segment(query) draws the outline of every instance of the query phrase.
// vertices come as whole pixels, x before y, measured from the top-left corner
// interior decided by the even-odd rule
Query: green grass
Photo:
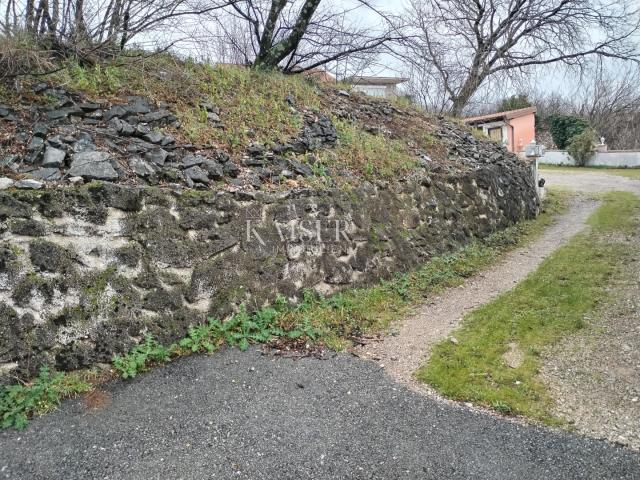
[[[320,153],[321,163],[330,166],[348,167],[351,171],[357,172],[368,179],[383,178],[390,178],[414,168],[417,164],[417,158],[410,150],[405,142],[397,139],[389,138],[384,135],[375,135],[365,131],[357,124],[342,120],[333,119],[338,135],[338,148]],[[436,141],[432,137],[424,135],[430,141]]]
[[[596,172],[627,177],[634,179],[640,179],[640,168],[618,168],[596,167],[579,167],[565,166],[547,165],[541,164],[539,167],[541,172],[550,171],[555,171],[564,173],[587,172]]]
[[[288,139],[298,134],[302,126],[302,118],[300,113],[292,109],[286,99],[292,100],[296,105],[312,109],[320,108],[320,98],[313,83],[298,75],[285,75],[275,72],[261,72],[234,66],[214,66],[188,61],[181,61],[168,55],[158,55],[150,58],[128,61],[121,58],[114,62],[87,68],[72,64],[52,77],[53,82],[98,98],[106,98],[116,102],[119,97],[133,94],[146,96],[158,101],[169,102],[182,124],[182,130],[189,141],[223,146],[232,151],[244,148],[253,141],[268,144]],[[207,121],[206,114],[199,106],[200,101],[207,101],[220,109],[220,116],[224,129]]]
[[[43,368],[38,377],[28,384],[20,384],[9,386],[0,386],[0,428],[12,428],[21,429],[25,428],[31,416],[44,414],[56,409],[62,399],[90,391],[92,387],[78,374],[67,374],[61,373],[51,374],[47,368]]]
[[[615,233],[630,233],[639,227],[640,199],[629,193],[616,192],[606,196],[604,205],[590,218],[591,232],[575,236],[566,246],[558,250],[533,273],[511,291],[468,315],[461,328],[453,333],[458,342],[443,341],[434,348],[429,362],[416,372],[416,378],[435,387],[442,394],[453,399],[473,402],[507,414],[525,415],[550,424],[559,422],[550,412],[554,401],[537,375],[542,351],[565,336],[583,327],[583,318],[593,313],[608,296],[607,285],[622,274],[621,267],[631,253],[628,246],[615,240]],[[523,362],[516,368],[510,368],[502,357],[514,343],[523,355]]]
[[[459,285],[467,278],[493,263],[507,251],[534,239],[552,223],[556,215],[565,208],[568,194],[552,190],[546,200],[544,212],[534,220],[524,221],[496,233],[483,240],[476,241],[453,253],[434,258],[421,268],[369,287],[349,290],[326,299],[308,293],[300,307],[282,316],[281,323],[285,326],[310,322],[313,327],[323,332],[323,341],[335,349],[343,349],[351,344],[350,338],[385,330],[396,320],[410,311],[412,307],[423,302],[425,297],[444,288]]]

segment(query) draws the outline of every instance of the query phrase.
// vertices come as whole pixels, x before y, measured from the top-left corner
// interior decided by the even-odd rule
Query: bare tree
[[[524,72],[533,67],[562,63],[577,66],[593,56],[627,59],[640,61],[640,52],[635,37],[640,30],[639,8],[636,0],[618,0],[614,2],[606,0],[411,0],[410,5],[400,21],[396,22],[397,28],[403,31],[404,60],[410,63],[423,77],[429,88],[441,89],[442,102],[453,115],[460,115],[476,92],[489,80]]]
[[[346,7],[336,3],[318,0],[241,0],[226,9],[235,20],[244,23],[244,29],[228,28],[233,24],[224,16],[217,16],[219,42],[227,42],[229,51],[243,50],[241,56],[256,68],[269,69],[280,69],[286,73],[306,71],[349,58],[354,66],[368,62],[380,52],[384,44],[392,38],[389,30],[382,22],[379,29],[359,25],[354,19],[361,9],[375,10],[364,0],[359,0]],[[250,42],[246,42],[245,32],[250,34]]]
[[[46,43],[48,47],[62,52],[71,50],[76,53],[91,52],[98,55],[116,53],[137,37],[155,31],[164,30],[170,43],[170,30],[186,17],[196,17],[217,11],[241,0],[0,0],[0,6],[7,2],[4,19],[0,21],[0,26],[7,36],[12,34],[25,32],[41,43]]]

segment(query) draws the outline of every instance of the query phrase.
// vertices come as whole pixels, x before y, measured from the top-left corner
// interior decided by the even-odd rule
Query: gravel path
[[[545,258],[575,235],[586,227],[586,220],[599,204],[595,201],[582,198],[572,200],[567,212],[559,217],[555,223],[537,240],[530,244],[507,254],[499,264],[471,278],[459,287],[446,290],[422,307],[413,315],[406,318],[393,335],[383,337],[382,341],[370,343],[355,350],[356,354],[362,358],[375,360],[381,366],[395,379],[414,388],[425,389],[424,385],[414,381],[412,375],[427,359],[432,346],[448,336],[459,325],[466,313],[490,301],[499,295],[511,289],[539,266]]]
[[[640,454],[607,443],[541,428],[521,425],[457,406],[447,405],[397,384],[376,365],[343,353],[324,361],[311,358],[296,360],[264,356],[257,348],[244,352],[227,350],[211,356],[188,357],[129,382],[116,382],[106,388],[110,399],[103,409],[87,411],[82,400],[67,401],[60,410],[34,421],[26,432],[7,431],[0,433],[0,478],[33,480],[118,479],[421,479],[640,479]]]
[[[613,301],[605,306],[592,318],[586,318],[587,328],[566,339],[546,352],[541,374],[557,402],[555,413],[572,424],[577,431],[595,438],[604,438],[640,450],[640,281],[640,253],[624,266],[628,277],[622,284],[611,285]],[[631,179],[591,172],[574,175],[542,172],[548,181],[585,192],[597,192],[609,190],[626,190],[640,194],[640,182]],[[632,248],[637,248],[640,241],[640,234],[625,239]]]

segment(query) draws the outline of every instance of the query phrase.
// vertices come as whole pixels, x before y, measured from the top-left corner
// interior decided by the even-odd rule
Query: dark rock
[[[216,162],[211,160],[206,160],[202,166],[202,167],[207,173],[209,178],[213,180],[218,180],[222,179],[224,174],[222,166]]]
[[[0,105],[0,117],[3,118],[8,116],[11,114],[11,110],[9,107],[2,105]]]
[[[114,118],[120,118],[124,117],[129,113],[128,109],[120,105],[114,105],[108,110],[104,114],[104,119],[108,121]]]
[[[143,135],[142,138],[147,141],[154,144],[161,144],[165,137],[161,132],[157,131],[153,131]]]
[[[44,139],[47,135],[49,132],[49,128],[46,123],[38,122],[33,127],[33,135]]]
[[[0,167],[6,167],[11,165],[17,162],[21,158],[17,155],[8,155],[0,159]]]
[[[140,188],[110,183],[100,183],[94,184],[88,186],[88,191],[97,204],[103,204],[109,207],[128,212],[135,212],[140,210],[141,206]]]
[[[144,137],[143,136],[148,134],[151,132],[151,128],[149,125],[145,124],[138,124],[135,130],[135,134],[140,137]]]
[[[118,174],[111,164],[110,156],[107,152],[93,151],[74,154],[72,163],[68,173],[69,176],[78,176],[85,179],[96,180],[114,180],[118,179]]]
[[[188,155],[183,158],[183,164],[184,168],[187,168],[205,163],[206,159],[205,157],[198,155]]]
[[[194,166],[184,170],[185,177],[196,183],[208,183],[209,179],[206,171],[198,166]]]
[[[179,309],[182,305],[182,296],[179,291],[173,290],[167,290],[160,288],[154,290],[148,294],[144,300],[144,308],[151,311],[158,312],[170,312]]]
[[[208,112],[212,112],[218,114],[220,113],[220,110],[216,106],[211,103],[206,101],[203,101],[199,103],[200,108],[201,108]]]
[[[89,112],[85,114],[85,123],[93,124],[97,124],[99,120],[103,119],[104,113],[102,110],[94,110],[96,111]]]
[[[30,243],[29,248],[30,259],[34,267],[42,271],[57,273],[62,273],[67,272],[72,268],[73,256],[68,250],[58,245],[48,241],[43,240],[39,240]]]
[[[29,176],[34,179],[40,180],[51,181],[57,181],[61,179],[62,175],[58,168],[41,168],[31,172],[29,172]]]
[[[88,113],[96,111],[100,109],[101,105],[97,103],[91,102],[85,102],[77,104],[77,107],[81,109],[83,112]]]
[[[129,97],[129,103],[128,107],[129,111],[138,114],[146,114],[151,112],[151,107],[148,100],[142,97],[137,96],[135,97]]]
[[[61,108],[47,112],[46,114],[46,118],[51,121],[56,120],[62,119],[66,118],[70,116],[76,116],[82,114],[82,110],[79,108],[74,106],[70,107]]]
[[[42,162],[43,167],[52,167],[57,168],[63,166],[66,155],[66,151],[52,147],[53,146],[48,146],[45,151],[44,155],[43,164]]]
[[[131,268],[137,267],[138,263],[142,259],[143,253],[142,247],[137,243],[134,242],[130,244],[119,248],[114,251],[115,255],[118,260],[125,265]]]
[[[61,149],[66,147],[65,143],[60,135],[56,135],[47,139],[47,144],[55,148]]]
[[[33,137],[27,147],[27,154],[24,159],[27,164],[33,164],[37,162],[41,156],[44,149],[44,140],[39,137]]]
[[[242,162],[244,166],[251,167],[262,167],[265,165],[265,161],[263,159],[255,158],[244,158]]]
[[[240,169],[235,163],[231,162],[228,162],[223,164],[223,173],[228,176],[234,178],[238,177],[240,173]]]
[[[167,152],[161,148],[157,147],[145,153],[145,158],[149,161],[157,165],[163,166],[168,156],[168,152]]]
[[[32,208],[29,204],[19,201],[12,196],[6,193],[0,192],[0,221],[4,221],[5,219],[14,217],[19,218],[30,218],[32,215]]]
[[[265,155],[266,149],[263,145],[253,143],[247,149],[247,153],[253,157],[261,157]]]
[[[130,136],[134,134],[136,130],[133,126],[126,121],[116,117],[109,120],[109,126],[118,134],[124,136]]]
[[[144,115],[140,118],[141,121],[147,123],[155,123],[159,122],[163,120],[172,121],[175,119],[168,111],[164,110],[159,111],[151,112]]]
[[[96,150],[96,146],[90,137],[89,138],[83,137],[73,143],[72,149],[75,153],[92,152]]]
[[[8,222],[9,231],[16,235],[36,237],[41,237],[47,235],[48,231],[46,226],[44,223],[30,219],[12,219],[12,221]]]
[[[126,148],[127,152],[137,154],[145,153],[154,148],[154,146],[148,143],[141,140],[134,139]]]
[[[289,160],[288,163],[292,171],[299,175],[307,177],[312,176],[313,172],[309,166],[295,160]]]
[[[163,147],[175,144],[176,141],[175,138],[170,135],[165,135],[161,141],[160,143]]]
[[[220,123],[221,121],[219,115],[213,112],[207,112],[207,120],[213,123]]]
[[[128,161],[130,167],[135,174],[143,178],[146,178],[154,174],[155,172],[151,165],[139,157],[130,157]]]

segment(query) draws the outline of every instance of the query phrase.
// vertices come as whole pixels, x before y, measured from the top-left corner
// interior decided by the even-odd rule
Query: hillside
[[[201,65],[163,55],[123,64],[89,67],[69,66],[53,74],[5,87],[0,92],[0,174],[20,182],[15,186],[39,189],[39,182],[60,183],[101,180],[135,184],[166,185],[177,184],[199,188],[287,189],[305,185],[331,187],[371,180],[387,180],[427,171],[430,175],[449,174],[476,168],[478,164],[517,161],[496,144],[474,137],[466,127],[445,118],[433,118],[408,105],[365,97],[339,85],[318,84],[302,77],[256,72],[238,67]]]

